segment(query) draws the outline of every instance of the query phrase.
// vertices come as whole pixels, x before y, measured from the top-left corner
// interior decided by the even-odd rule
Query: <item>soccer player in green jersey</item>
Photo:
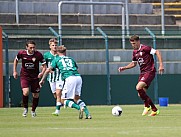
[[[62,106],[61,101],[61,92],[63,85],[63,81],[61,79],[61,74],[59,72],[58,68],[55,68],[55,69],[51,71],[48,75],[47,79],[50,85],[51,90],[54,96],[55,99],[56,97],[56,108],[55,112],[52,113],[52,115],[57,116],[60,114],[60,107]],[[53,38],[49,40],[49,43],[50,51],[44,53],[44,58],[46,62],[47,66],[47,68],[51,66],[50,65],[53,60],[54,59],[58,56],[57,51],[57,40]]]
[[[58,57],[52,61],[51,66],[52,67],[47,68],[39,84],[42,85],[45,78],[48,73],[53,69],[57,68],[60,70],[62,79],[64,81],[64,85],[62,91],[61,100],[63,104],[67,107],[74,108],[78,110],[80,110],[79,116],[79,120],[83,118],[83,111],[84,111],[86,115],[86,119],[92,119],[92,116],[91,116],[85,103],[80,99],[81,93],[82,83],[82,79],[78,71],[78,67],[76,63],[73,58],[66,56],[66,47],[62,46],[58,46],[60,47],[57,47],[57,52],[59,56],[60,57]]]

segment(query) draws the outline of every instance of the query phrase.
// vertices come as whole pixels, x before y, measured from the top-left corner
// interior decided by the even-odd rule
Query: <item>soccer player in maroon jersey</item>
[[[142,114],[143,116],[147,114],[152,108],[152,111],[150,115],[148,116],[154,116],[159,114],[160,113],[159,111],[154,104],[151,99],[146,93],[146,91],[150,85],[155,76],[156,70],[154,63],[154,60],[153,55],[156,54],[159,62],[159,70],[158,68],[159,74],[162,74],[164,71],[164,67],[163,65],[161,53],[157,50],[154,49],[149,46],[148,46],[141,44],[140,45],[140,41],[139,36],[135,35],[134,35],[130,38],[130,42],[134,50],[133,51],[132,58],[132,62],[127,65],[123,67],[119,67],[118,70],[119,72],[123,71],[127,69],[130,69],[136,66],[137,64],[138,63],[140,67],[140,73],[137,85],[136,84],[136,89],[138,92],[138,94],[143,101],[144,101],[144,106],[145,104],[144,110]]]
[[[16,80],[18,76],[17,67],[18,62],[21,58],[22,62],[22,65],[20,75],[21,86],[23,93],[23,98],[22,96],[24,111],[22,115],[22,116],[26,117],[28,112],[28,97],[30,89],[31,89],[32,94],[33,98],[32,105],[32,109],[31,113],[32,117],[34,117],[36,116],[36,112],[35,112],[37,105],[38,107],[39,97],[40,88],[39,83],[39,78],[41,78],[46,69],[46,63],[44,59],[42,54],[38,51],[36,49],[36,44],[34,41],[30,40],[26,42],[26,50],[20,50],[14,60],[13,71],[13,75]],[[39,63],[43,64],[42,65],[42,69],[40,73],[39,71]]]

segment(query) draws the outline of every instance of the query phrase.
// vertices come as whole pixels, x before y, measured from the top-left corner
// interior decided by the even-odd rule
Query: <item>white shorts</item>
[[[81,76],[71,76],[65,79],[65,81],[64,86],[62,91],[62,95],[61,98],[64,99],[74,99],[75,95],[76,95],[80,96],[81,94],[82,83],[82,79]]]
[[[60,81],[53,82],[49,82],[51,90],[53,94],[57,91],[55,90],[58,89],[62,90],[63,86],[63,82],[64,83],[61,79]]]

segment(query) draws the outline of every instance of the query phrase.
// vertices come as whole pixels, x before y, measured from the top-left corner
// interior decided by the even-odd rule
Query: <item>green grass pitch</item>
[[[66,109],[62,108],[61,111],[61,115],[57,117],[51,115],[55,108],[53,107],[37,107],[37,117],[32,118],[29,111],[27,118],[22,117],[23,108],[0,108],[0,137],[177,137],[181,136],[181,104],[178,105],[170,105],[167,107],[158,107],[160,111],[160,115],[154,117],[142,116],[141,115],[143,109],[143,105],[119,105],[122,107],[123,111],[122,115],[119,117],[112,116],[111,111],[114,106],[88,106],[89,109],[94,119],[88,120],[84,119],[80,120],[78,118],[78,111],[73,109],[67,108]]]

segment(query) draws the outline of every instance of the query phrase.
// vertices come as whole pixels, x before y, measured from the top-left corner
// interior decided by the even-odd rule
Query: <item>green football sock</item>
[[[77,103],[80,107],[84,107],[84,111],[87,117],[89,114],[90,114],[88,108],[87,108],[85,103],[80,99],[77,101]]]
[[[62,106],[61,102],[57,102],[56,105],[56,110],[60,110],[61,105]]]
[[[71,100],[65,100],[64,102],[65,106],[72,108],[74,108],[78,110],[80,110],[80,106],[75,103]]]
[[[85,105],[84,107],[84,111],[87,117],[90,113],[89,112],[89,111]]]

